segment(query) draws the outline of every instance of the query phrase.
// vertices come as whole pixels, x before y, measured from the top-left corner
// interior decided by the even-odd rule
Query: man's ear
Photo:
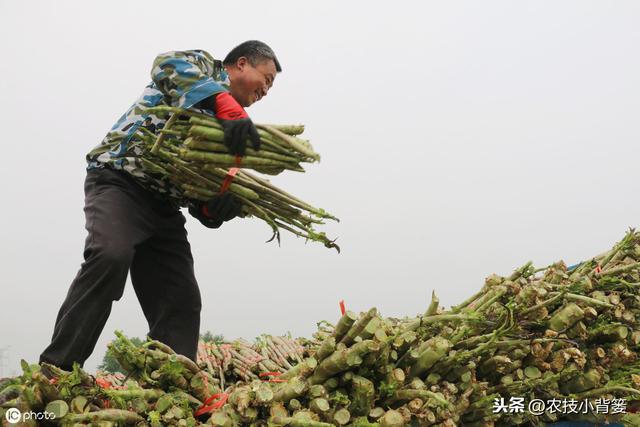
[[[247,58],[243,56],[242,56],[238,58],[236,62],[236,65],[239,71],[243,71],[246,66],[247,66],[248,62]]]

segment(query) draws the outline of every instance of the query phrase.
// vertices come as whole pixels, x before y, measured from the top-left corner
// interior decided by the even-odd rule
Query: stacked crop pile
[[[501,398],[594,400],[600,398],[626,399],[628,410],[640,399],[640,321],[640,234],[631,230],[613,249],[569,270],[562,261],[537,271],[529,262],[508,277],[489,276],[479,292],[449,311],[442,310],[435,295],[425,314],[412,318],[399,319],[382,317],[375,308],[359,314],[346,311],[335,325],[320,321],[318,331],[309,339],[263,336],[252,343],[241,340],[219,344],[201,343],[197,363],[176,354],[163,344],[151,340],[138,347],[120,333],[110,348],[128,374],[109,387],[77,368],[70,374],[52,368],[24,365],[24,376],[6,381],[0,395],[1,407],[56,411],[59,424],[87,423],[91,420],[102,420],[104,425],[180,425],[329,427],[334,426],[506,426],[523,424],[538,425],[558,419],[558,413],[548,412],[539,416],[526,412],[494,412],[496,400]],[[620,420],[627,425],[640,425],[640,420],[634,413],[611,415],[591,411],[578,417],[600,422]],[[55,385],[46,377],[56,376]]]

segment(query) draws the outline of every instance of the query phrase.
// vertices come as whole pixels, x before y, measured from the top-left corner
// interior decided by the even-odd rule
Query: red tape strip
[[[344,300],[340,300],[339,304],[340,306],[341,313],[343,316],[346,312]]]
[[[204,401],[202,405],[198,408],[194,414],[195,417],[208,413],[221,408],[227,401],[229,394],[224,392],[220,393],[217,393],[211,396]],[[216,399],[220,399],[218,401],[210,405],[207,405]]]
[[[269,372],[265,372],[259,373],[259,377],[272,376],[278,376],[282,374],[279,372],[271,371]]]
[[[102,388],[106,389],[110,389],[112,386],[112,384],[107,380],[103,378],[97,378],[96,380],[96,384],[97,384]]]
[[[227,191],[232,182],[236,175],[239,170],[239,166],[240,166],[242,160],[242,156],[236,156],[235,158],[236,166],[238,167],[230,168],[223,182],[219,193],[222,194]]]
[[[263,372],[259,374],[259,377],[273,376],[276,377],[280,376],[282,374],[279,372]],[[287,382],[287,380],[276,378],[268,378],[270,379],[265,379],[269,382],[278,383]],[[263,380],[265,380],[264,377]]]

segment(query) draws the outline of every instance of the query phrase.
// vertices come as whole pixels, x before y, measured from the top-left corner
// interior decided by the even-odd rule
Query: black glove
[[[221,195],[217,196],[206,202],[198,203],[189,207],[190,214],[197,219],[204,225],[209,228],[219,228],[223,223],[232,219],[240,215],[242,210],[242,203],[236,196],[229,192],[226,192]]]
[[[224,143],[232,154],[241,156],[245,154],[247,138],[250,138],[254,149],[259,151],[261,142],[260,137],[253,123],[246,112],[242,107],[233,97],[229,92],[223,92],[216,95],[213,106],[217,119],[221,122],[224,132]]]
[[[232,154],[241,156],[245,155],[247,137],[251,140],[254,149],[259,151],[261,144],[261,140],[256,128],[251,119],[247,117],[235,120],[218,120],[221,122],[224,132],[224,143]]]

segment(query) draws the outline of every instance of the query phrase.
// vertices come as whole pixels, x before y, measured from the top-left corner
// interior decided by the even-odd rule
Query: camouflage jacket
[[[150,114],[141,114],[140,109],[161,105],[185,108],[191,108],[197,103],[214,94],[229,90],[229,80],[221,62],[215,59],[207,52],[199,50],[169,52],[158,55],[154,61],[151,73],[151,81],[145,88],[142,94],[117,121],[99,145],[87,154],[88,170],[106,167],[118,170],[123,170],[132,175],[143,187],[168,197],[174,204],[185,206],[189,203],[182,198],[182,191],[169,183],[166,179],[145,171],[139,158],[143,151],[141,140],[135,135],[141,126],[154,133],[164,126],[165,120]]]

